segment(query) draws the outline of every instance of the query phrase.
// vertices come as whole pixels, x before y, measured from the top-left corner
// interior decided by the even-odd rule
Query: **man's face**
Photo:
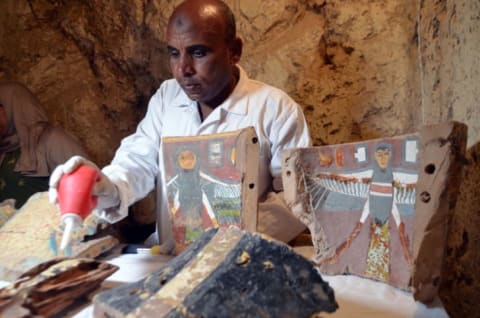
[[[385,169],[387,168],[391,157],[391,153],[389,149],[380,149],[375,152],[375,158],[378,164],[381,169]]]
[[[8,129],[8,120],[7,115],[3,106],[0,103],[0,138],[4,138],[2,137],[7,133]]]
[[[195,17],[184,16],[181,23],[170,23],[167,29],[167,40],[170,66],[173,75],[187,95],[193,100],[213,108],[221,104],[233,89],[234,81],[233,69],[239,57],[232,52],[225,39],[225,26],[223,22],[210,23]]]

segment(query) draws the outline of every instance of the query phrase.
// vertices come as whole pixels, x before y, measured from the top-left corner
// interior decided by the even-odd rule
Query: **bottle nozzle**
[[[76,227],[80,224],[81,220],[79,216],[75,214],[71,214],[69,213],[62,216],[62,220],[65,226],[60,246],[60,250],[63,251],[68,245],[71,239],[72,234]]]

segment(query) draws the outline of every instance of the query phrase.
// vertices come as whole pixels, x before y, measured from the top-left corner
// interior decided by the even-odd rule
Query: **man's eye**
[[[179,52],[176,50],[168,50],[168,55],[173,58],[175,58],[179,56]]]
[[[192,56],[195,58],[199,58],[203,57],[207,54],[207,50],[203,49],[196,49],[192,52]]]

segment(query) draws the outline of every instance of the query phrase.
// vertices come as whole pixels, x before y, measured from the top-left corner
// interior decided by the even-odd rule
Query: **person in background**
[[[33,193],[48,191],[49,176],[56,166],[64,162],[69,158],[75,155],[80,155],[87,158],[87,153],[77,139],[59,127],[55,127],[50,124],[46,112],[38,100],[26,86],[17,82],[0,82],[0,202],[9,199],[15,199],[15,208],[20,208]]]
[[[163,136],[193,136],[233,131],[253,126],[260,142],[260,159],[258,193],[259,201],[258,231],[268,234],[287,243],[306,228],[290,211],[283,200],[281,193],[281,153],[283,149],[310,146],[311,142],[307,125],[301,109],[284,91],[251,79],[238,64],[242,53],[242,41],[236,34],[235,18],[230,8],[221,0],[186,0],[176,7],[168,22],[166,38],[170,67],[174,78],[163,82],[158,90],[150,99],[147,112],[134,133],[123,140],[111,163],[101,170],[101,178],[94,188],[94,193],[99,197],[95,213],[110,222],[117,222],[128,215],[128,206],[141,199],[157,186],[157,231],[146,241],[147,245],[161,244],[160,250],[164,253],[173,253],[174,244],[162,177],[163,173],[161,143]],[[81,164],[90,165],[98,169],[95,164],[81,157],[74,157],[55,170],[50,179],[50,202],[57,203],[57,186],[61,176],[72,172]]]

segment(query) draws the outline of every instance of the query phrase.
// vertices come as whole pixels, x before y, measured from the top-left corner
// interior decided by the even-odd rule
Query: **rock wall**
[[[163,20],[157,12],[163,12],[165,5],[147,1],[124,1],[120,2],[90,1],[24,1],[8,0],[0,2],[0,72],[2,78],[23,81],[35,92],[51,116],[52,121],[64,127],[79,137],[84,142],[92,157],[101,166],[110,160],[121,138],[132,132],[145,111],[149,97],[164,79],[168,77],[168,71],[164,62]]]
[[[315,144],[338,143],[405,133],[415,130],[418,123],[414,115],[420,104],[417,64],[416,23],[416,7],[404,1],[285,1],[235,1],[234,6],[240,17],[240,29],[246,40],[244,63],[254,77],[282,88],[292,95],[304,108]]]
[[[480,95],[479,91],[480,83],[480,57],[478,53],[480,49],[480,1],[476,0],[470,1],[466,0],[454,1],[429,1],[421,0],[420,4],[419,19],[419,42],[422,101],[422,107],[419,113],[422,122],[431,123],[448,120],[457,120],[466,123],[469,127],[469,138],[468,145],[471,146],[480,140]]]
[[[478,139],[480,129],[477,84],[480,74],[478,49],[480,45],[479,2],[463,0],[452,2],[442,1],[358,0],[226,0],[236,13],[239,33],[246,43],[241,63],[251,76],[284,89],[298,101],[305,111],[315,144],[340,143],[416,131],[421,124],[453,119],[469,123],[471,145]],[[168,16],[179,1],[128,0],[120,2],[88,1],[6,0],[0,2],[0,79],[12,79],[24,82],[36,93],[49,112],[53,121],[80,137],[96,162],[102,165],[108,163],[121,139],[133,131],[145,112],[148,99],[163,80],[170,77],[165,57],[164,31]]]
[[[278,0],[263,1],[233,0],[228,2],[236,13],[239,33],[246,43],[241,63],[253,77],[284,89],[300,103],[305,111],[315,144],[338,143],[414,131],[420,122],[416,114],[420,105],[420,97],[416,35],[417,7],[399,0],[381,1],[330,1]],[[36,93],[48,111],[53,121],[80,137],[96,162],[103,166],[110,160],[122,137],[132,132],[145,111],[148,99],[162,81],[170,76],[165,58],[164,30],[167,19],[177,1],[128,0],[120,3],[95,0],[82,1],[4,0],[0,4],[0,77],[24,82]]]
[[[471,127],[471,145],[478,139],[480,126],[477,122],[479,96],[475,92],[479,71],[479,56],[475,53],[479,46],[478,1],[430,1],[408,2],[397,0],[346,0],[342,1],[312,0],[228,0],[236,15],[239,32],[245,43],[244,55],[241,62],[251,76],[284,89],[303,106],[315,144],[338,143],[416,131],[420,124],[453,119],[466,122]],[[108,163],[121,138],[132,132],[145,111],[148,99],[162,81],[170,76],[165,58],[164,30],[167,18],[178,1],[127,0],[120,3],[95,0],[81,1],[5,0],[0,3],[0,78],[22,80],[37,94],[51,115],[52,120],[77,135],[83,140],[95,161],[102,165]]]

